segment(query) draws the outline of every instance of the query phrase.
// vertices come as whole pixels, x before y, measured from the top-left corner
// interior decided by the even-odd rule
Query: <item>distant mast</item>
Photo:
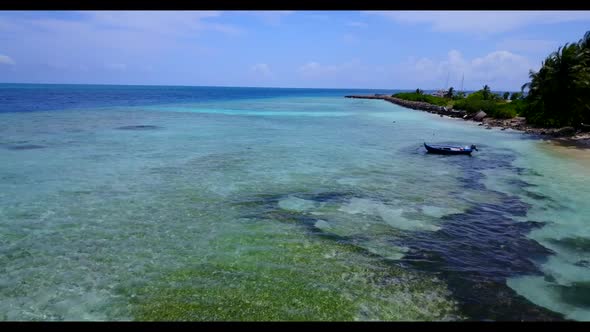
[[[464,84],[463,86],[464,80],[464,74],[463,72],[461,86],[461,90],[459,91],[464,92],[463,89]]]
[[[450,72],[449,70],[447,77],[446,84],[445,82],[445,87],[431,94],[433,95],[441,97],[443,97],[447,94],[449,87],[448,88],[450,76]]]

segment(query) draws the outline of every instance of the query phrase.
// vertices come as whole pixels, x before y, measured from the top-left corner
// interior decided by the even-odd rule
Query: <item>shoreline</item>
[[[424,102],[410,101],[386,95],[346,95],[345,98],[366,99],[377,99],[384,100],[403,107],[427,112],[453,118],[459,118],[466,121],[479,122],[479,126],[484,126],[485,129],[500,128],[502,130],[511,129],[535,136],[540,139],[547,139],[555,142],[561,145],[585,149],[590,149],[590,132],[586,132],[576,131],[573,127],[553,128],[540,128],[527,124],[525,117],[516,117],[509,119],[500,119],[488,117],[484,114],[468,114],[464,111],[460,110],[454,110]]]

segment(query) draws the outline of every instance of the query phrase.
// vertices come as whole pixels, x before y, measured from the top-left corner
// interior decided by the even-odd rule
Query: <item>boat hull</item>
[[[474,151],[470,148],[466,148],[450,146],[432,146],[425,143],[424,142],[424,146],[429,153],[441,154],[450,155],[470,155]]]

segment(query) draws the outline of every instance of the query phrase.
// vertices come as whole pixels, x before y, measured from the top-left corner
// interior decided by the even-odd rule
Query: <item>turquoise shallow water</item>
[[[402,108],[382,101],[346,99],[336,92],[315,95],[306,91],[277,96],[251,95],[242,91],[234,98],[206,98],[199,96],[161,102],[128,102],[28,112],[0,112],[0,297],[0,320],[442,320],[471,319],[590,320],[590,246],[588,192],[590,181],[586,151],[575,151],[508,131],[484,130],[477,125]],[[476,144],[481,150],[472,157],[427,155],[421,145],[423,141]]]

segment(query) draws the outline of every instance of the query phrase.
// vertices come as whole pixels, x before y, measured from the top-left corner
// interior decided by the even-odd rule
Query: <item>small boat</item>
[[[474,151],[472,150],[478,151],[475,145],[460,147],[462,146],[440,145],[429,145],[424,142],[424,146],[428,152],[432,153],[445,154],[464,154],[469,155]]]

